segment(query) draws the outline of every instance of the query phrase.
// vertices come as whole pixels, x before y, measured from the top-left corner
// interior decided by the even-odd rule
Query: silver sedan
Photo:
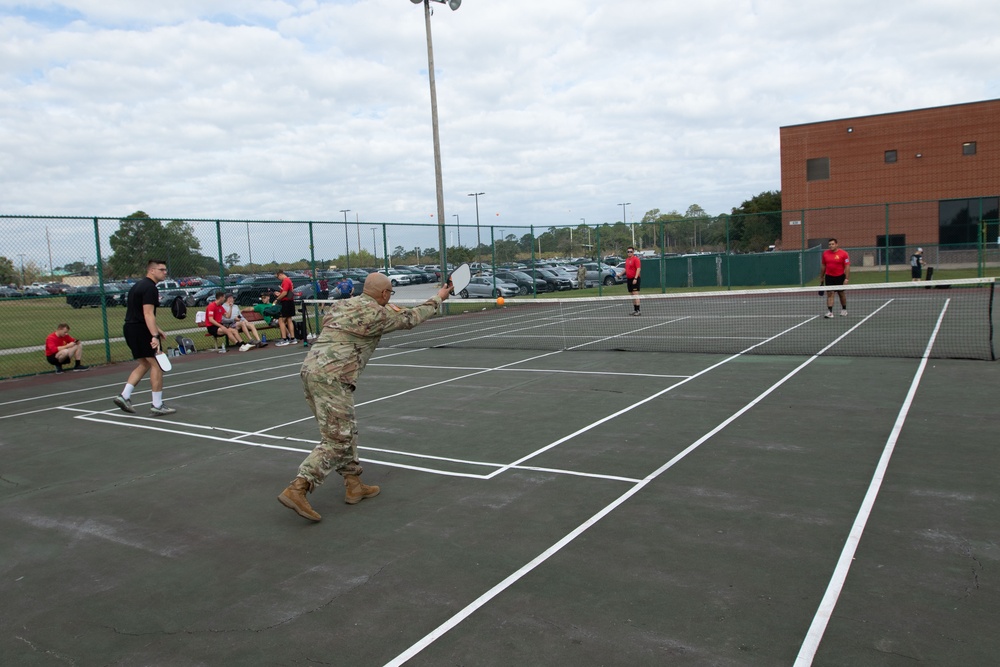
[[[494,281],[493,277],[477,276],[472,278],[468,286],[458,294],[463,298],[478,297],[493,298],[501,296],[506,297],[514,296],[518,294],[518,286],[514,284],[497,280],[494,287]]]

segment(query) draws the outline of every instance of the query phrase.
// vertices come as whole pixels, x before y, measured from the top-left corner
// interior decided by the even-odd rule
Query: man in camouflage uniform
[[[279,502],[303,517],[315,521],[321,521],[321,516],[313,510],[305,496],[334,471],[343,476],[346,490],[345,503],[354,504],[377,495],[381,488],[362,484],[359,477],[363,471],[357,453],[357,428],[353,396],[356,382],[376,348],[383,334],[400,329],[411,329],[432,316],[442,302],[448,298],[450,288],[446,286],[424,304],[414,308],[402,308],[388,304],[393,292],[390,279],[382,273],[372,273],[366,277],[363,294],[358,298],[340,301],[325,314],[320,335],[313,343],[300,371],[306,399],[319,424],[322,440],[300,466],[296,477],[278,497]]]

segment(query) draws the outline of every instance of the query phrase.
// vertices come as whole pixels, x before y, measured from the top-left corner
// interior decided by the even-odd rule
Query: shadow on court
[[[302,349],[269,349],[239,355],[199,355],[179,360],[166,380],[166,400],[180,411],[169,418],[148,418],[148,383],[133,397],[140,414],[124,415],[111,404],[131,366],[0,385],[0,598],[0,655],[5,665],[652,665],[793,665],[819,665],[992,664],[1000,648],[993,629],[1000,603],[990,572],[1000,559],[995,404],[1000,368],[996,363],[878,359],[504,351],[380,349],[356,391],[366,481],[383,487],[379,496],[348,507],[336,476],[309,498],[324,521],[312,525],[275,501],[319,436],[297,379]]]

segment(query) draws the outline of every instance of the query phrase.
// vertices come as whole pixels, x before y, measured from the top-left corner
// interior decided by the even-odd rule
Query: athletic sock
[[[135,386],[127,383],[124,389],[121,394],[122,398],[126,400],[130,400],[130,398],[135,388]]]
[[[160,407],[163,402],[162,395],[162,391],[155,391],[151,392],[152,400],[152,405],[155,407]]]

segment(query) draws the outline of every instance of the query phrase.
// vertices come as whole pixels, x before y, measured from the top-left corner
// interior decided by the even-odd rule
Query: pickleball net
[[[640,315],[634,316],[631,296],[610,296],[586,298],[507,298],[501,308],[493,299],[464,299],[453,297],[443,304],[440,315],[414,329],[385,335],[380,346],[411,348],[444,347],[492,349],[606,350],[727,354],[814,355],[902,357],[994,360],[994,278],[843,286],[848,313],[841,317],[839,297],[835,295],[832,319],[827,317],[826,296],[819,287],[683,293],[642,294]],[[310,301],[313,312],[337,306],[338,302]],[[420,302],[392,301],[407,307]]]

